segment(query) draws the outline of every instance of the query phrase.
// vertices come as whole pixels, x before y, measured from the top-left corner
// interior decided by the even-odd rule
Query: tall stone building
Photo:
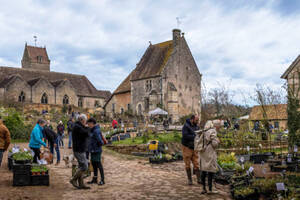
[[[13,101],[25,103],[35,103],[61,105],[73,105],[78,107],[89,108],[103,107],[111,94],[109,91],[97,90],[89,80],[83,75],[78,75],[66,73],[50,72],[50,60],[47,53],[46,48],[30,46],[26,44],[22,60],[22,68],[4,67],[0,67],[0,100]]]
[[[139,115],[147,115],[148,112],[158,107],[162,108],[168,112],[173,121],[177,121],[182,116],[194,113],[201,114],[201,75],[182,32],[178,29],[173,29],[173,39],[168,41],[152,45],[151,43],[139,62],[136,67],[118,87],[115,91],[105,106],[105,110],[108,115],[112,117],[116,114],[120,114],[129,111]]]

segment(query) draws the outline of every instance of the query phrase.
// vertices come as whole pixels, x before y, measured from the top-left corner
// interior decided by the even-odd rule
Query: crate
[[[11,170],[12,170],[13,166],[13,161],[12,157],[8,157],[8,169]]]
[[[50,184],[49,175],[47,174],[45,175],[31,175],[31,185],[34,186],[49,186]]]
[[[26,174],[30,175],[31,171],[31,164],[16,164],[13,160],[12,170],[13,168],[13,173],[16,174]]]
[[[27,186],[31,185],[31,179],[30,174],[15,174],[14,172],[13,177],[13,186]]]

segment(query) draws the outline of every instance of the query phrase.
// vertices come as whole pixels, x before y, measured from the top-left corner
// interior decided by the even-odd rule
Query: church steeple
[[[46,47],[39,47],[31,46],[27,45],[27,43],[26,41],[25,46],[23,56],[21,63],[22,63],[22,68],[30,69],[41,70],[50,71],[50,61],[47,52]]]

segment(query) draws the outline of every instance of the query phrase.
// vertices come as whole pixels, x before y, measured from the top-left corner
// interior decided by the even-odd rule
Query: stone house
[[[293,88],[293,90],[295,94],[299,99],[300,97],[300,90],[299,86],[300,76],[300,54],[292,63],[284,73],[281,77],[281,78],[286,80],[289,88]]]
[[[134,69],[118,87],[114,92],[105,106],[105,111],[111,118],[116,114],[121,114],[127,111],[134,113],[132,114],[147,116],[148,112],[158,107],[160,107],[168,112],[173,121],[178,121],[180,117],[193,113],[200,115],[201,111],[201,75],[183,34],[179,29],[173,29],[173,38],[171,40],[156,44],[150,44],[142,57]]]
[[[36,103],[58,105],[71,105],[84,108],[92,108],[103,107],[111,93],[108,91],[97,90],[89,80],[83,75],[79,75],[55,72],[50,71],[50,60],[47,53],[46,48],[30,46],[26,44],[25,47],[22,60],[22,68],[4,67],[0,67],[0,100],[5,101],[12,101],[24,103]]]
[[[264,106],[265,108],[267,119],[272,126],[276,129],[281,130],[286,130],[287,128],[287,104],[274,104],[272,105],[266,105]],[[264,119],[262,106],[254,106],[251,110],[249,118],[250,126],[251,130],[254,126],[254,124],[257,120],[262,126],[262,122]]]

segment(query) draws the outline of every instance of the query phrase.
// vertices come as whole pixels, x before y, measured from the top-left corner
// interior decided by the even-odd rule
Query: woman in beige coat
[[[216,149],[219,143],[219,139],[217,137],[217,132],[212,121],[207,121],[204,128],[204,132],[195,140],[195,150],[199,152],[200,162],[200,169],[202,172],[202,178],[203,190],[202,194],[203,194],[207,193],[205,179],[206,181],[206,176],[208,176],[208,180],[209,192],[212,193],[212,182],[213,176],[217,171],[217,156]]]

